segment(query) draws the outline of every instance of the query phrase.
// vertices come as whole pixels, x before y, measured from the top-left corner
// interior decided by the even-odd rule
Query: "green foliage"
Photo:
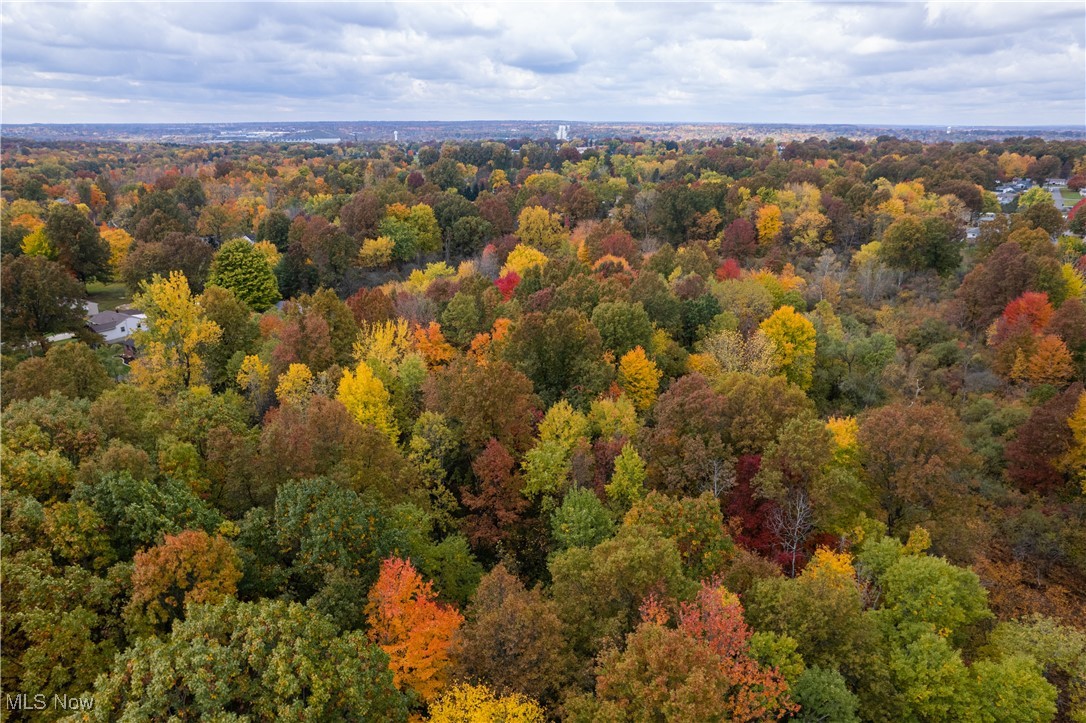
[[[636,347],[651,348],[653,329],[652,324],[646,311],[640,303],[614,302],[605,302],[598,305],[592,312],[591,321],[599,332],[605,349],[611,351],[617,359]]]
[[[590,656],[610,642],[615,643],[634,627],[641,603],[652,592],[683,599],[692,595],[696,586],[683,572],[681,555],[675,542],[651,529],[623,525],[615,537],[604,541],[592,548],[573,547],[552,557],[548,566],[553,582],[549,592],[557,607],[559,616],[570,628],[570,640],[576,651]]]
[[[435,544],[430,542],[417,552],[419,572],[426,578],[433,581],[437,591],[444,600],[462,606],[470,600],[484,572],[482,567],[473,554],[465,537],[461,534],[451,534]]]
[[[571,470],[570,449],[557,440],[548,440],[535,447],[525,455],[524,465],[525,479],[524,491],[525,495],[532,498],[544,495],[559,497],[564,493],[568,485]]]
[[[91,720],[193,718],[226,720],[241,711],[251,720],[338,720],[407,721],[405,702],[393,685],[387,656],[358,632],[340,635],[327,618],[294,603],[267,601],[243,604],[231,599],[219,605],[194,606],[185,621],[177,624],[167,638],[144,638],[119,656],[110,674],[97,680]]]
[[[506,359],[531,379],[537,392],[546,404],[552,404],[562,398],[567,398],[578,406],[602,391],[610,381],[614,370],[602,362],[603,346],[599,332],[583,314],[570,308],[548,314],[534,312],[526,314],[513,325],[505,351]]]
[[[4,554],[3,680],[5,690],[35,690],[51,699],[54,694],[78,695],[90,688],[96,676],[108,668],[122,640],[115,616],[127,586],[125,566],[117,566],[101,577],[76,565],[60,566],[55,564],[46,550],[36,549]],[[5,526],[5,549],[11,544],[10,523]]]
[[[50,246],[55,250],[57,261],[78,279],[83,282],[94,279],[105,281],[110,280],[109,245],[100,237],[98,229],[79,208],[71,204],[54,203],[50,205],[46,215],[44,231]]]
[[[1024,619],[999,623],[989,636],[984,652],[994,660],[1000,661],[1023,655],[1028,656],[1041,665],[1046,679],[1058,687],[1060,713],[1076,723],[1086,720],[1086,633],[1067,625],[1061,625],[1050,618],[1035,614]],[[999,700],[1003,692],[994,690],[988,700]]]
[[[110,532],[113,547],[123,559],[130,559],[136,550],[158,544],[165,535],[176,533],[186,529],[201,529],[211,533],[222,523],[222,516],[193,494],[186,484],[168,478],[157,482],[144,479],[134,479],[129,473],[106,473],[94,485],[80,485],[72,492],[72,501],[87,503],[101,518]]]
[[[341,570],[367,587],[376,577],[380,561],[403,545],[402,536],[373,499],[339,487],[324,477],[310,480],[291,482],[279,488],[275,503],[275,520],[276,538],[281,553],[288,562],[292,575],[311,590],[318,588],[329,570]]]
[[[698,497],[675,499],[653,491],[635,504],[625,517],[623,525],[632,529],[648,529],[675,542],[683,562],[684,569],[691,578],[697,580],[709,579],[722,571],[734,552],[734,544],[725,530],[719,503],[714,495],[707,492]]]
[[[986,604],[987,594],[974,572],[951,565],[945,559],[923,555],[904,555],[877,578],[885,596],[879,617],[894,627],[896,634],[904,640],[915,639],[925,633],[936,633],[959,645],[967,639],[971,626],[991,617]]]
[[[266,257],[245,239],[235,239],[225,243],[216,254],[211,266],[208,284],[222,287],[234,292],[238,299],[255,311],[263,311],[280,299],[280,295],[275,275]]]
[[[644,494],[644,484],[647,478],[646,467],[633,445],[627,442],[615,460],[614,470],[610,481],[605,487],[609,502],[617,509],[624,512],[636,503]]]
[[[931,270],[944,275],[956,270],[960,262],[960,253],[957,246],[956,231],[950,222],[938,217],[917,218],[913,216],[905,216],[892,223],[883,234],[880,256],[889,267],[912,271]]]
[[[849,691],[843,678],[836,670],[820,668],[816,666],[804,671],[795,682],[791,691],[796,701],[801,707],[800,713],[793,719],[805,723],[819,723],[832,721],[843,723],[859,723],[860,719],[857,714],[859,703],[855,696]]]
[[[551,532],[559,550],[575,547],[592,547],[611,536],[615,527],[611,514],[592,490],[576,487],[567,492],[562,503],[554,512],[551,519]]]
[[[41,256],[24,256],[14,257],[9,255],[3,259],[0,288],[2,318],[6,336],[9,342],[20,339],[24,342],[39,341],[52,334],[75,331],[83,325],[83,316],[80,299],[84,292],[83,286],[58,263]]]

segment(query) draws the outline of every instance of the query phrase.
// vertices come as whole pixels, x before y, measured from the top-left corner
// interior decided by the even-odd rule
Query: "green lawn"
[[[88,299],[98,303],[100,311],[114,310],[117,306],[132,301],[127,286],[119,282],[107,284],[93,282],[87,284]]]
[[[1065,205],[1072,206],[1080,200],[1082,199],[1082,194],[1072,191],[1061,189],[1061,196]]]

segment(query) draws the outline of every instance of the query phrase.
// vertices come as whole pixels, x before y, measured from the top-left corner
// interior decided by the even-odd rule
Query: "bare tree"
[[[734,487],[736,480],[734,460],[729,457],[713,456],[706,460],[705,467],[706,476],[704,482],[704,489],[712,493],[718,500]]]
[[[780,547],[790,559],[790,574],[793,578],[796,573],[796,560],[804,544],[814,529],[813,518],[813,510],[807,492],[801,488],[792,488],[768,517],[769,528],[778,539]]]

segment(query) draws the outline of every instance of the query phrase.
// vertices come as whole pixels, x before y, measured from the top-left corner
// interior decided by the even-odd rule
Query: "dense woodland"
[[[94,697],[94,709],[72,720],[365,721],[1086,721],[1086,261],[1082,218],[1067,219],[1040,188],[1001,208],[993,191],[1000,180],[1061,177],[1086,186],[1086,143],[1029,139],[933,146],[887,138],[780,144],[747,139],[681,143],[620,139],[586,148],[546,141],[411,145],[167,145],[3,143],[3,667],[4,692]],[[148,317],[130,364],[84,326],[83,299],[108,282]]]

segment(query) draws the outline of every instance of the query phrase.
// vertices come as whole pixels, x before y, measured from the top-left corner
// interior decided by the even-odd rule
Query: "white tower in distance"
[[[398,144],[398,131],[394,131],[394,142],[397,142]]]
[[[559,141],[569,141],[569,125],[559,125],[556,134],[556,139]]]

